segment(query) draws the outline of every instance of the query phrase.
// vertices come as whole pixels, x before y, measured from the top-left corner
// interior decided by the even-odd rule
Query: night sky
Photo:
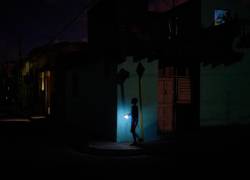
[[[0,3],[0,18],[1,22],[0,37],[0,62],[14,60],[16,60],[18,56],[18,42],[22,42],[22,51],[25,56],[32,48],[44,45],[56,36],[64,27],[67,24],[75,17],[82,12],[88,1],[95,1],[93,0],[21,0],[2,0]],[[216,6],[221,7],[221,4],[228,4],[228,7],[234,7],[234,9],[238,9],[240,13],[249,14],[250,10],[248,5],[250,4],[250,0],[218,0],[216,1],[202,0],[203,24],[211,24],[211,20],[213,10]],[[86,40],[87,35],[86,28],[87,22],[86,17],[82,16],[68,28],[60,36],[55,39],[58,41],[77,41]],[[168,3],[171,6],[170,0],[149,0],[150,3],[149,10],[156,11],[161,11],[168,10]],[[176,0],[177,5],[187,1],[188,0]]]
[[[50,40],[54,38],[64,27],[67,24],[75,17],[82,12],[87,3],[87,0],[18,0],[8,0],[0,2],[0,18],[1,22],[0,37],[0,61],[4,61],[15,60],[18,55],[18,42],[22,42],[22,46],[23,54],[26,55],[32,48],[40,46],[46,44]],[[68,28],[56,39],[59,41],[65,40],[74,41],[84,40],[86,35],[85,34],[84,28],[87,24],[85,20],[84,16],[82,16]]]

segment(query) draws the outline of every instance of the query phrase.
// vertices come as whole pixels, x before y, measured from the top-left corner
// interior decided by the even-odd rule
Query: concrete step
[[[133,156],[144,155],[144,150],[141,148],[136,146],[132,146],[128,143],[124,143],[106,142],[93,142],[95,143],[90,143],[88,147],[88,153],[96,155],[107,156]]]

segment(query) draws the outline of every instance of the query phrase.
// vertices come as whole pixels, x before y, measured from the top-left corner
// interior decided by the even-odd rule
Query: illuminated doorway
[[[40,73],[39,87],[40,91],[41,103],[41,113],[45,115],[50,115],[51,113],[51,93],[52,87],[51,89],[52,84],[52,80],[51,71],[44,71]]]

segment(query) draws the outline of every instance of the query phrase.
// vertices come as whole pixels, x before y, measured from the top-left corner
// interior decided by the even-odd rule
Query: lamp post
[[[143,120],[142,105],[142,77],[144,73],[145,69],[143,65],[141,64],[143,63],[139,63],[136,70],[137,73],[139,78],[139,83],[138,81],[139,87],[139,108],[140,118],[139,116],[140,120],[141,136],[142,140],[144,140],[144,129]]]

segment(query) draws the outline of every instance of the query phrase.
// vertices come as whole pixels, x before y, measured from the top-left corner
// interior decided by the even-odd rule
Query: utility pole
[[[141,136],[142,140],[144,140],[144,128],[143,121],[142,100],[143,99],[142,96],[142,77],[144,73],[145,69],[143,65],[141,64],[143,63],[139,63],[136,70],[137,73],[139,78],[139,83],[138,81],[139,85],[139,109],[140,117],[139,115],[140,120]]]

